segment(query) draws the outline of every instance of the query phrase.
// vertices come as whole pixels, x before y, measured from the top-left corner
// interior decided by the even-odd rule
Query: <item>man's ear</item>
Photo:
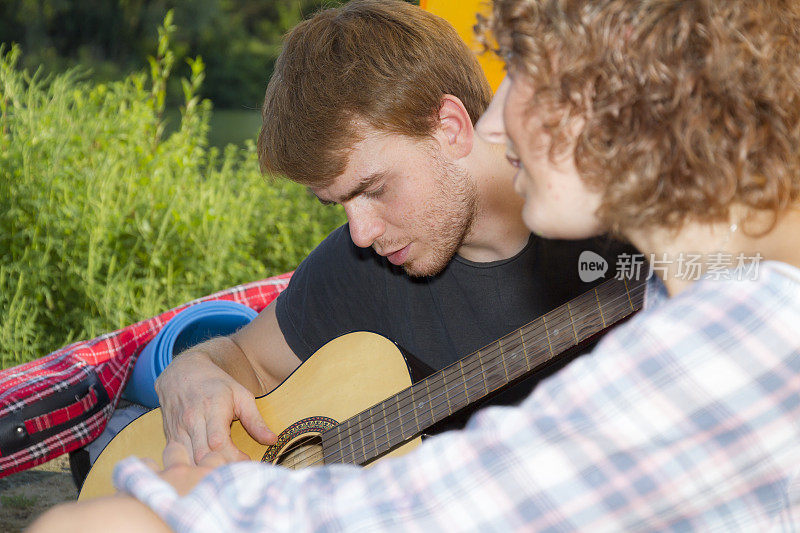
[[[439,142],[443,155],[452,160],[460,159],[469,155],[472,150],[474,139],[474,131],[473,124],[468,112],[459,98],[453,95],[445,94],[442,98],[438,114],[439,124],[433,135]]]

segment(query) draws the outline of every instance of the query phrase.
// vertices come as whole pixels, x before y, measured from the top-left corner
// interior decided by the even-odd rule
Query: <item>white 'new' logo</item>
[[[579,257],[579,263],[578,268],[580,279],[584,282],[591,282],[603,277],[608,269],[608,263],[603,257],[592,251],[586,250],[581,253]]]

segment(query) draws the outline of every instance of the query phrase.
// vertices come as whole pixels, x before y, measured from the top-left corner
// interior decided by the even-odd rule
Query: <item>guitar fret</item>
[[[533,368],[547,361],[550,355],[549,348],[549,344],[545,345],[540,339],[535,339],[535,343],[532,347],[530,343],[526,344],[526,353],[530,360],[530,367]]]
[[[577,326],[575,326],[577,343],[580,343],[593,335],[602,328],[602,317],[598,306],[595,299],[593,298],[582,304],[575,313],[583,318]]]
[[[318,464],[321,460],[326,464],[346,463],[365,464],[407,441],[450,414],[539,368],[555,357],[561,348],[583,342],[617,321],[630,315],[643,305],[645,280],[614,279],[603,283],[464,358],[440,371],[371,406],[364,406],[362,411],[323,431],[321,436],[322,456],[320,460],[316,448],[310,454],[305,450],[280,450],[281,462],[288,468]],[[283,428],[281,442],[295,430],[302,430],[307,424],[316,424],[324,420],[314,419],[287,420],[292,426]],[[107,461],[122,450],[114,449],[116,440],[102,452]],[[233,428],[232,438],[240,439],[241,427]],[[263,398],[270,410],[281,407],[270,403],[271,398]],[[294,393],[289,383],[284,385],[290,388],[282,390],[287,394]],[[299,380],[316,378],[307,374]],[[297,370],[301,373],[307,371],[307,366]],[[359,405],[357,396],[353,401],[354,406]],[[322,364],[329,364],[322,355]]]
[[[445,398],[447,406],[447,410],[448,416],[453,413],[449,391],[450,387],[447,381],[446,377],[447,377],[446,373],[442,373],[442,380]]]
[[[522,343],[523,352],[525,360],[525,370],[528,371],[531,369],[531,364],[525,339],[523,329],[517,330],[520,337],[521,345]]]
[[[358,442],[358,448],[363,458],[360,464],[364,463],[369,455],[367,452],[369,444],[374,444],[374,438],[369,439],[369,443],[364,432],[361,432],[355,442]],[[361,421],[359,425],[363,427],[374,427],[371,423],[371,411],[374,406],[361,413],[360,418]]]
[[[498,340],[498,347],[500,354],[500,358],[505,376],[507,382],[508,380],[509,382],[509,375],[508,370],[506,364],[506,360],[504,356],[503,358],[503,347],[502,342],[502,338]]]
[[[395,401],[395,409],[397,413],[397,417],[399,421],[400,435],[403,440],[407,438],[403,423],[404,421],[404,417],[401,412],[401,406],[400,408],[399,398],[400,394],[394,395]]]
[[[504,381],[504,376],[499,375],[501,370],[497,365],[493,365],[485,374],[485,379],[489,390],[495,390],[497,384]]]
[[[462,390],[459,390],[459,399],[456,410],[458,410],[470,404],[477,399],[481,397],[482,392],[481,388],[476,386],[480,383],[477,380],[478,377],[473,371],[461,378],[462,386]]]
[[[457,368],[454,364],[450,378],[452,394],[451,397],[451,411],[455,412],[468,405],[475,399],[482,397],[482,392],[473,382],[476,378],[480,380],[480,375],[474,370],[465,371],[465,367],[471,367],[480,368],[480,360],[475,353],[458,361]]]
[[[467,376],[464,371],[464,358],[459,361],[459,366],[460,380],[463,388],[463,392],[464,398],[463,404],[469,404],[471,400],[470,399],[470,387],[468,387],[468,380]]]
[[[544,327],[548,345],[549,353],[549,357],[551,358],[554,356],[551,342],[550,341],[550,337],[546,322],[546,315],[542,315],[542,320]]]
[[[418,411],[416,403],[414,396],[415,389],[412,387],[410,390],[411,406],[411,410],[414,416],[415,424],[417,431],[421,431],[423,427],[420,423],[417,413]]]
[[[469,404],[482,397],[487,393],[486,385],[482,375],[482,362],[481,358],[478,354],[474,354],[468,358],[469,366],[474,368],[465,374],[462,364],[462,374],[464,377],[465,403]]]
[[[392,425],[388,423],[384,423],[384,426],[386,438],[386,449],[391,448],[390,441],[391,443],[390,430]],[[382,420],[385,421],[389,420],[386,409],[386,401],[381,402]],[[400,426],[402,426],[402,422],[400,419],[399,422]]]
[[[351,433],[352,451],[352,459],[355,464],[362,464],[366,459],[366,455],[363,448],[363,432],[354,431]],[[363,412],[357,414],[355,426],[360,427],[364,426]]]
[[[426,391],[423,395],[421,390],[419,391],[422,395],[424,400],[419,402],[417,399],[417,388],[415,385],[414,401],[413,408],[417,411],[419,411],[420,425],[420,430],[429,427],[434,421],[433,414],[430,405],[430,399],[428,389],[428,382],[430,378],[429,378],[419,383],[420,386],[424,385]],[[421,416],[425,414],[425,417]]]
[[[347,437],[347,443],[346,447],[347,453],[345,454],[346,462],[351,463],[355,463],[355,457],[354,452],[355,450],[353,444],[353,431],[349,431]]]
[[[468,393],[466,380],[463,369],[463,359],[457,362],[454,366],[448,377],[448,388],[450,391],[450,406],[451,412],[455,412],[468,403]]]
[[[361,446],[361,442],[364,438],[362,433],[353,431],[350,435],[350,445],[352,449],[353,463],[358,464],[363,463],[366,458],[363,447]],[[356,416],[355,426],[362,427],[364,423],[363,411]],[[359,460],[359,453],[361,457]]]
[[[397,396],[397,409],[399,418],[409,423],[403,430],[401,434],[403,440],[392,443],[393,445],[406,440],[421,432],[423,428],[418,425],[418,421],[413,399],[413,386],[400,392]]]
[[[344,457],[342,453],[342,447],[338,446],[331,450],[332,444],[340,442],[342,429],[346,424],[339,424],[322,433],[323,464],[344,463]]]
[[[575,326],[570,307],[569,302],[567,302],[567,310],[572,328],[573,333],[575,340],[575,344],[579,344],[580,342]]]
[[[413,415],[413,427],[411,429],[409,436],[420,432],[423,428],[419,424],[413,399],[413,388],[408,388],[400,393],[402,405],[406,406],[406,411],[403,415],[402,407],[398,407],[398,411],[403,418],[406,418],[410,424],[412,421],[410,415]]]
[[[342,459],[344,463],[354,464],[354,460],[352,442],[352,429],[351,429],[354,425],[354,421],[349,421],[351,422],[344,427],[348,430],[343,441],[344,444],[342,448]]]
[[[633,311],[635,310],[635,307],[631,299],[630,290],[627,280],[623,279],[624,285],[625,283],[626,294],[628,298],[628,302],[630,307],[630,310]]]
[[[622,300],[618,298],[608,297],[608,286],[602,285],[597,288],[601,301],[606,303],[601,304],[600,308],[603,315],[610,322],[615,322],[630,312],[630,300],[626,289],[626,298]]]
[[[593,291],[595,295],[599,312],[600,312],[601,321],[602,321],[603,328],[607,327],[606,324],[605,318],[602,311],[602,306],[597,289],[596,287]]]
[[[425,379],[427,396],[432,407],[431,412],[432,420],[434,423],[440,421],[445,417],[443,414],[443,404],[430,395],[430,378]],[[446,394],[446,384],[444,381],[444,373],[439,373],[438,378],[442,385],[438,388],[443,388]],[[447,410],[448,414],[450,414],[449,407],[448,405]],[[449,398],[447,401],[449,405]]]
[[[477,353],[477,358],[479,362],[480,374],[481,380],[483,384],[484,388],[484,396],[489,394],[489,390],[488,385],[486,379],[486,374],[484,368],[483,355],[480,349]]]
[[[343,462],[364,463],[418,434],[431,425],[538,367],[565,349],[578,344],[612,323],[636,310],[639,304],[635,302],[631,291],[636,285],[611,280],[602,284],[507,335],[490,345],[469,355],[453,364],[355,416],[337,427],[337,449],[326,451],[326,461],[331,462]],[[641,298],[636,294],[636,302]]]
[[[551,350],[557,354],[575,345],[574,338],[572,334],[573,328],[571,325],[566,323],[568,317],[561,317],[557,315],[561,314],[559,310],[555,310],[548,314],[550,316],[548,321],[550,325],[548,331]]]
[[[358,444],[357,449],[360,454],[362,458],[358,464],[364,464],[368,458],[365,447],[365,436],[362,434],[356,441]],[[362,427],[365,426],[365,422],[367,422],[363,419],[364,413],[363,410],[358,416],[358,425]]]
[[[378,408],[378,404],[369,409],[369,417],[370,425],[375,426],[375,423],[378,418],[375,414]],[[375,456],[379,455],[379,450],[378,437],[376,434],[375,437],[369,440],[373,450],[372,455]],[[367,449],[367,444],[366,439],[363,439],[363,445],[366,455]],[[387,424],[382,424],[384,432],[389,430]],[[388,433],[387,436],[388,439]]]

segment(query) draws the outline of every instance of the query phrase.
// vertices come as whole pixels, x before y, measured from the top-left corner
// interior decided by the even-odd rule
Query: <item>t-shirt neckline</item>
[[[487,262],[478,262],[469,260],[457,254],[453,257],[455,261],[469,267],[478,268],[491,268],[501,266],[512,262],[523,256],[533,245],[535,241],[535,236],[531,233],[525,246],[516,254],[508,258]]]

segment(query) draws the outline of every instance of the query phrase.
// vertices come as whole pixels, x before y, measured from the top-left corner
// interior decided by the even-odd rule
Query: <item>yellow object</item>
[[[487,13],[490,8],[488,0],[420,0],[420,5],[423,9],[443,18],[452,24],[461,36],[477,54],[480,63],[491,85],[493,91],[496,91],[505,74],[502,61],[495,55],[489,52],[482,53],[482,46],[478,44],[474,34],[473,27],[476,22],[476,16],[478,12]]]
[[[392,403],[380,403],[387,398],[395,401],[399,412],[401,399],[397,395],[412,385],[406,359],[394,343],[374,333],[356,332],[336,338],[322,347],[272,392],[256,399],[256,405],[268,427],[278,434],[277,455],[271,462],[292,468],[320,463],[320,428],[326,421],[343,422],[371,407],[377,406],[361,424],[364,433],[349,432],[350,443],[343,447],[340,440],[329,437],[333,442],[326,452],[346,450],[339,460],[328,461],[364,464],[361,460],[389,442],[391,421],[393,422],[392,439],[404,432],[398,414],[392,414]],[[133,421],[113,438],[99,456],[89,472],[79,495],[79,501],[115,494],[112,479],[113,468],[121,460],[132,455],[150,459],[161,467],[163,450],[166,445],[160,408],[156,408]],[[231,427],[231,437],[235,445],[255,461],[262,460],[269,448],[252,439],[238,420]],[[414,437],[379,456],[376,460],[409,452],[421,442],[421,437]],[[429,407],[412,409],[415,417],[427,413],[427,420],[433,420],[434,404],[422,402]]]

